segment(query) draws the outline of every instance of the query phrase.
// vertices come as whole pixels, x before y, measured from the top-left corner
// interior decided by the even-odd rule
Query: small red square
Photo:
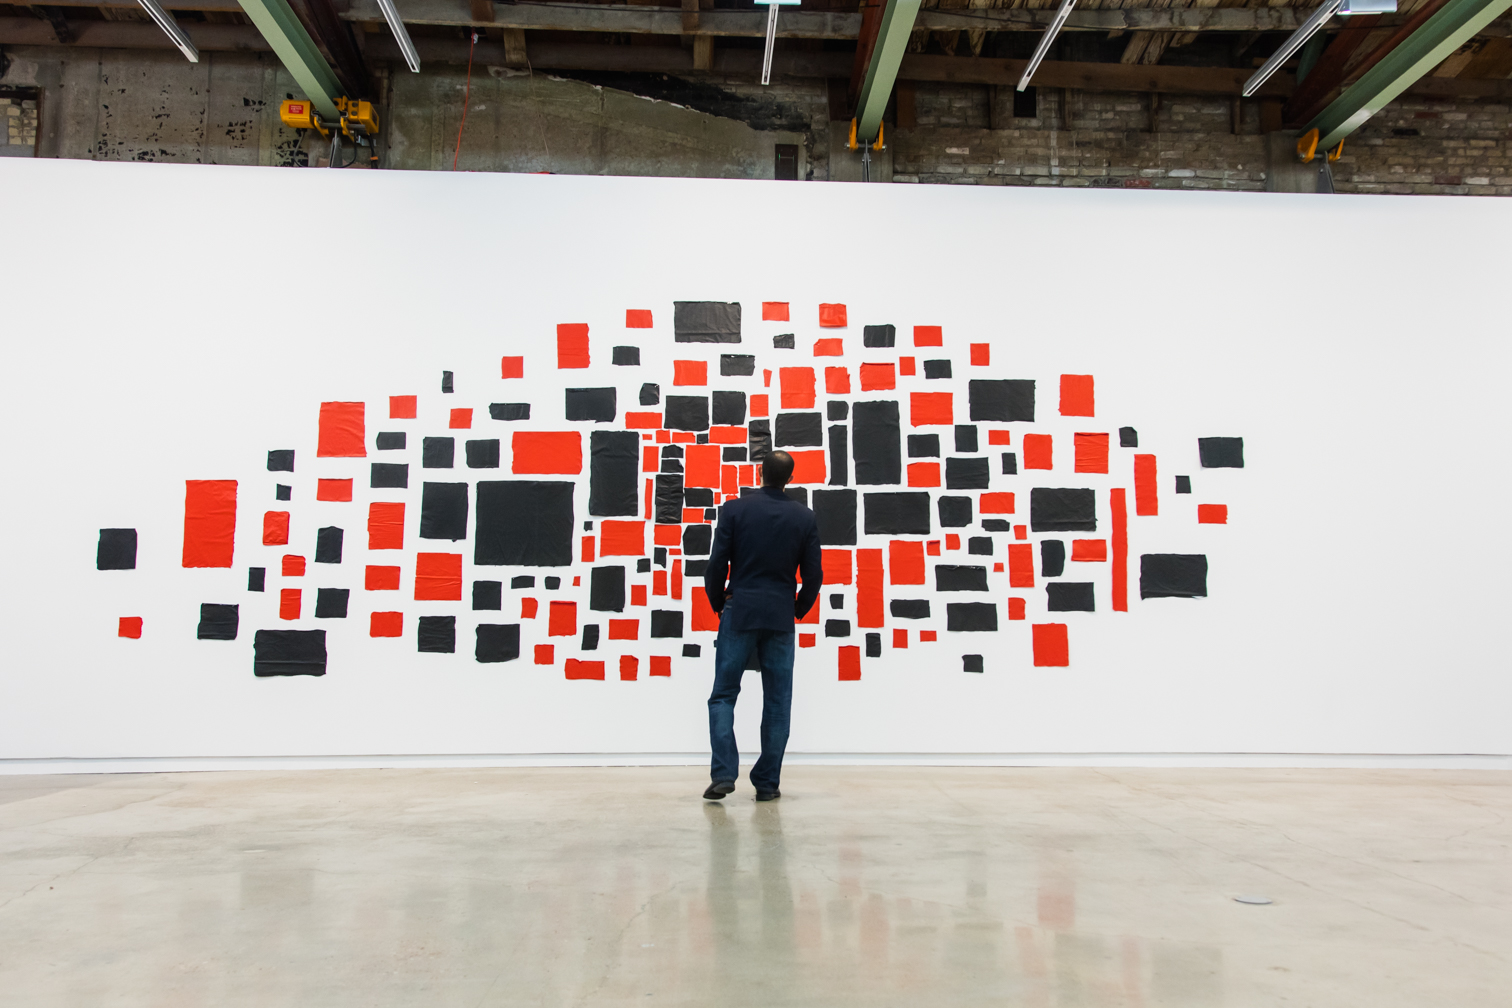
[[[134,639],[139,639],[142,635],[143,617],[120,617],[118,621],[118,637]]]
[[[1020,597],[1010,597],[1008,600],[1008,620],[1024,620],[1026,617],[1026,608],[1025,599]]]
[[[369,566],[365,570],[365,590],[398,590],[400,586],[400,567],[396,566]]]
[[[838,338],[818,339],[814,345],[813,356],[843,356],[843,340]]]
[[[647,585],[631,585],[631,605],[636,606],[647,606]]]
[[[995,573],[1001,573],[1004,571],[1004,567],[1003,563],[999,562],[994,564],[994,568],[993,569]]]
[[[936,631],[928,630],[921,630],[919,633],[919,638],[920,642],[933,642],[937,640],[937,635]]]
[[[847,309],[845,304],[830,304],[820,303],[819,308],[819,327],[847,327]]]
[[[501,378],[507,379],[514,378],[523,378],[524,374],[523,361],[523,356],[503,356],[501,360]]]
[[[554,665],[554,645],[548,644],[537,644],[534,649],[534,663],[537,665]]]
[[[915,358],[911,357],[900,357],[898,364],[898,374],[901,376],[914,376],[916,372]]]
[[[281,571],[283,577],[293,577],[304,576],[306,572],[306,557],[294,555],[283,555]]]
[[[790,321],[789,303],[783,302],[762,302],[762,321]]]
[[[905,629],[895,629],[893,632],[893,647],[896,649],[906,649],[908,646],[908,631]]]
[[[989,445],[1011,445],[1011,431],[1007,430],[993,430],[988,432],[988,441]]]
[[[653,323],[652,311],[647,309],[626,309],[625,328],[653,328]]]
[[[942,326],[915,326],[913,330],[913,342],[916,347],[937,346],[942,346]]]
[[[279,618],[285,620],[296,620],[300,619],[302,594],[301,589],[282,589],[280,593],[280,603]]]
[[[670,656],[650,656],[650,668],[649,675],[655,677],[670,677],[671,673],[671,661]]]
[[[926,553],[930,556],[941,556],[940,541],[936,540],[926,541]]]
[[[1071,561],[1092,562],[1107,562],[1107,540],[1097,539],[1095,540],[1073,540],[1071,557]]]
[[[799,647],[804,648],[816,647],[816,634],[808,633],[802,633],[798,635],[799,637]]]
[[[389,403],[390,411],[389,415],[391,419],[414,419],[417,415],[417,396],[412,395],[404,396],[389,396]]]
[[[945,547],[947,550],[958,551],[961,547],[959,534],[951,533],[947,533],[945,539]]]
[[[922,462],[918,463],[910,463],[907,468],[907,485],[911,487],[937,487],[941,486],[940,467],[939,463],[931,462]]]
[[[403,612],[373,612],[370,616],[370,637],[401,637],[403,630]]]
[[[317,492],[316,497],[317,501],[350,502],[353,498],[353,479],[319,479],[317,483]]]
[[[974,343],[970,345],[970,363],[974,366],[988,366],[990,363],[990,344],[984,343]]]
[[[680,525],[659,524],[654,526],[654,544],[658,546],[680,546],[681,542],[682,529]]]
[[[452,429],[470,429],[472,425],[472,420],[473,410],[470,408],[456,408],[450,410],[450,416],[449,427]]]
[[[1016,525],[1013,527],[1014,531],[1015,540],[1026,540],[1028,536],[1028,529],[1026,525]]]
[[[639,660],[636,656],[625,655],[620,658],[619,672],[621,681],[636,681],[638,678]]]
[[[673,385],[678,386],[699,386],[707,384],[707,361],[677,360],[674,363],[674,376]]]
[[[608,624],[608,640],[638,640],[639,619],[609,619]]]
[[[1199,504],[1198,509],[1198,522],[1206,524],[1226,524],[1228,515],[1227,505],[1217,504]]]

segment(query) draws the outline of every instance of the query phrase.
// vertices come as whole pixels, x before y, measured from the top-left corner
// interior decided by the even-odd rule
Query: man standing
[[[773,451],[762,462],[763,486],[757,491],[722,505],[704,580],[710,607],[722,616],[716,644],[714,688],[708,701],[712,755],[711,784],[702,797],[716,801],[733,792],[740,762],[732,723],[743,671],[754,654],[761,670],[764,701],[761,725],[761,756],[749,774],[759,802],[779,798],[780,771],[789,732],[796,621],[815,604],[823,580],[817,521],[812,511],[787,497],[783,489],[793,473],[794,459],[785,451]],[[797,591],[795,572],[802,572],[802,591]]]

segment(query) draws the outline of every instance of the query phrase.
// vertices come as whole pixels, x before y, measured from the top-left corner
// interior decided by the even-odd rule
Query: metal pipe
[[[1049,48],[1071,13],[1075,0],[1063,0],[1052,23],[1048,26],[1015,89],[1021,93],[1027,88],[1033,75],[1045,57]]]
[[[767,23],[761,82],[762,86],[769,86],[773,60],[777,25],[780,6],[774,2],[768,5],[769,15]]]
[[[1276,51],[1246,82],[1241,92],[1243,97],[1250,97],[1337,12],[1344,0],[1327,0],[1292,35],[1288,37]]]
[[[420,69],[420,61],[418,53],[392,0],[377,0],[378,5],[385,18],[411,72],[418,73]]]
[[[186,34],[157,0],[138,0],[139,4],[156,24],[165,32],[173,43],[190,62],[197,63],[201,60],[198,51]]]

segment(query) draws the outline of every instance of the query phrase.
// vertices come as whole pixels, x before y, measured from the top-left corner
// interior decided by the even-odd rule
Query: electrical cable
[[[472,32],[470,38],[469,56],[462,114],[454,150],[454,156],[453,171],[457,170],[461,144],[470,100],[470,84],[473,62],[473,53],[478,37],[478,32]]]

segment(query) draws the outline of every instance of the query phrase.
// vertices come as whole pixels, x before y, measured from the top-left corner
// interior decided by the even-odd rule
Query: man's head
[[[780,488],[786,485],[791,478],[794,468],[794,461],[791,455],[785,451],[777,450],[767,454],[762,464],[763,486]]]

